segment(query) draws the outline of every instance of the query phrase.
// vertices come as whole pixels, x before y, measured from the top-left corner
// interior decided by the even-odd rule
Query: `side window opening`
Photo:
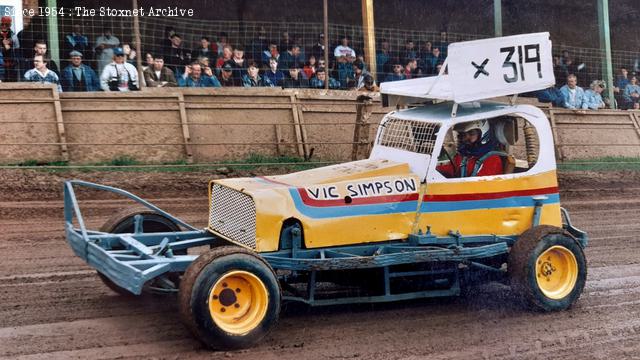
[[[439,124],[422,121],[410,120],[394,118],[390,118],[382,125],[383,129],[377,141],[377,144],[401,150],[424,154],[432,155],[439,130]]]
[[[539,145],[538,136],[534,128],[529,122],[522,118],[511,116],[501,116],[499,117],[472,121],[457,124],[448,130],[439,156],[437,169],[439,173],[448,178],[473,177],[489,176],[525,172],[535,165],[538,157]]]

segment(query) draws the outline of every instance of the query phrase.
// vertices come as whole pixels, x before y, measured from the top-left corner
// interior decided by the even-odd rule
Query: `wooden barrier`
[[[0,88],[2,110],[0,114],[0,154],[4,163],[68,161],[75,164],[89,164],[109,161],[126,155],[144,163],[157,163],[181,161],[202,163],[244,158],[251,154],[274,156],[285,155],[336,161],[345,161],[366,156],[382,116],[393,109],[383,108],[377,95],[365,105],[356,106],[359,92],[263,88],[225,88],[153,89],[130,93],[57,93],[53,86],[23,83],[1,83]],[[640,157],[640,112],[618,111],[590,111],[581,115],[569,110],[544,108],[549,117],[556,143],[558,159],[581,159],[608,156]],[[522,153],[522,136],[514,148]]]

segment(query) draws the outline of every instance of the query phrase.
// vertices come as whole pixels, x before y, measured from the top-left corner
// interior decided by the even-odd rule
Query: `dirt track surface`
[[[92,270],[71,252],[64,239],[61,196],[62,180],[70,178],[79,178],[121,187],[140,195],[193,224],[204,227],[207,213],[206,182],[213,177],[205,173],[172,174],[78,173],[54,175],[45,173],[9,170],[0,172],[0,299],[0,359],[40,359],[71,358],[94,359],[130,358],[205,359],[215,358],[248,359],[499,359],[503,358],[640,359],[640,173],[561,173],[562,205],[570,210],[573,222],[588,232],[592,240],[586,250],[589,265],[587,285],[582,296],[570,311],[547,314],[531,312],[512,302],[509,288],[497,285],[481,287],[474,297],[415,301],[371,306],[360,305],[310,309],[302,306],[286,306],[278,327],[259,345],[249,350],[215,353],[203,348],[179,322],[175,297],[147,295],[133,299],[120,297],[104,286]],[[97,228],[114,211],[122,206],[119,202],[92,194],[80,194],[83,213],[90,227]]]

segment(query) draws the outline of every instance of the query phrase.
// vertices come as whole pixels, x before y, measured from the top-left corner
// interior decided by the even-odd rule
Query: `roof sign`
[[[390,96],[392,104],[411,102],[420,99],[429,99],[452,100],[459,103],[533,91],[547,88],[555,84],[552,59],[551,44],[549,33],[545,32],[454,43],[449,45],[446,63],[448,74],[441,74],[436,77],[431,77],[392,82],[381,83],[381,94]]]

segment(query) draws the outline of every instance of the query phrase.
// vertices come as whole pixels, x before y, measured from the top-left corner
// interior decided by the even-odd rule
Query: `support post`
[[[323,15],[324,37],[324,55],[325,67],[326,77],[325,86],[325,90],[329,90],[329,49],[328,44],[329,44],[328,40],[329,36],[328,29],[328,0],[323,0]]]
[[[598,0],[597,4],[598,6],[598,19],[600,39],[600,48],[604,55],[604,59],[602,59],[602,71],[603,79],[607,85],[607,95],[610,101],[612,110],[616,108],[613,90],[614,83],[613,82],[613,72],[611,48],[610,33],[609,17],[608,0]]]
[[[495,0],[493,1],[494,5],[494,36],[499,37],[503,36],[502,27],[502,11],[501,0]]]
[[[57,16],[50,15],[52,16],[47,17],[48,37],[48,48],[50,58],[61,68],[58,70],[62,70],[60,61],[59,44],[59,37],[58,20]],[[50,9],[57,8],[57,0],[46,0],[46,6],[50,8]]]
[[[191,148],[191,144],[190,146],[191,141],[185,102],[184,95],[183,93],[179,93],[178,98],[178,102],[180,114],[180,118],[183,137],[185,150],[186,160],[188,164],[193,163],[193,154]]]
[[[62,161],[69,162],[69,155],[66,137],[65,127],[61,107],[60,99],[57,87],[54,85],[50,85],[51,87],[53,99],[53,103],[56,116],[56,125],[60,147],[61,157]]]
[[[365,59],[367,63],[369,72],[373,76],[374,80],[378,80],[376,78],[377,71],[376,66],[375,37],[374,13],[373,0],[362,0],[362,9],[363,27]]]
[[[369,128],[368,120],[371,114],[371,98],[365,96],[361,96],[357,98],[356,109],[356,119],[354,131],[351,160],[354,161],[358,160],[361,147],[368,145],[369,139]]]
[[[141,49],[141,40],[139,20],[138,16],[133,16],[133,23],[135,42],[135,50],[137,55],[137,59],[136,63],[138,74],[138,84],[140,90],[146,87],[146,83],[144,80],[144,76],[142,68],[142,59],[143,55]],[[133,10],[138,8],[138,0],[132,0],[132,4]]]

